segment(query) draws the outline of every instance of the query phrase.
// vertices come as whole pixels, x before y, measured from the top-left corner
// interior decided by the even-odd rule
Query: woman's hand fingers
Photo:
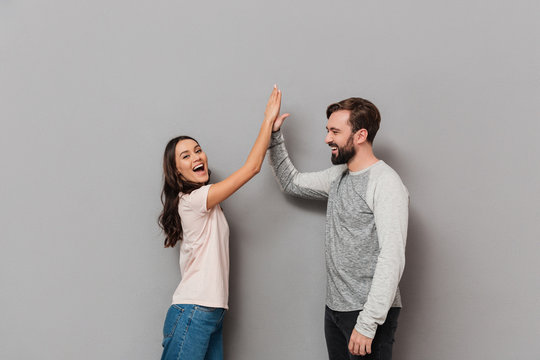
[[[275,84],[269,99],[267,105],[265,112],[265,119],[269,120],[274,121],[277,116],[279,113],[281,97],[281,92]]]
[[[278,105],[277,114],[281,113],[280,112],[281,102],[282,94],[281,90],[278,89],[278,100],[277,98]]]

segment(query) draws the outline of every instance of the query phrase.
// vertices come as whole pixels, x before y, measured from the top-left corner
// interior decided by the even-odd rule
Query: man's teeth
[[[337,150],[337,147],[331,147],[331,150]]]

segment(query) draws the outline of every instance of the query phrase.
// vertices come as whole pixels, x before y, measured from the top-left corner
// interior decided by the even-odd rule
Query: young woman
[[[244,165],[238,170],[221,182],[209,185],[208,158],[197,141],[187,136],[181,136],[173,139],[167,144],[164,155],[164,185],[162,193],[163,210],[159,219],[165,234],[165,247],[174,247],[176,243],[180,242],[180,268],[182,279],[173,296],[173,301],[165,318],[162,360],[223,360],[222,331],[223,314],[228,307],[229,252],[228,247],[229,231],[227,222],[219,204],[235,192],[259,172],[269,144],[272,129],[280,110],[281,93],[275,85],[265,111],[265,116],[259,134]],[[281,122],[288,114],[278,117]]]

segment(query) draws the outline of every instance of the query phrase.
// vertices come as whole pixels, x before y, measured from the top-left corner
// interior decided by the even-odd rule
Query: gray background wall
[[[152,359],[159,358],[162,321],[179,278],[177,250],[164,249],[156,220],[160,210],[161,156],[166,141],[177,134],[189,134],[201,140],[218,181],[242,165],[256,135],[271,86],[277,82],[284,91],[283,109],[292,114],[284,130],[292,157],[300,171],[318,170],[329,166],[329,148],[323,143],[326,105],[353,95],[372,99],[381,109],[383,120],[374,151],[400,173],[412,196],[406,270],[401,285],[405,305],[397,335],[395,360],[539,359],[539,198],[540,30],[538,1],[333,1],[241,1],[183,2],[162,0],[142,1],[42,1],[4,0],[0,2],[0,90],[1,234],[0,359]],[[283,197],[266,164],[259,176],[223,204],[231,226],[231,309],[226,318],[226,354],[228,359],[326,359],[322,325],[325,285],[323,255],[324,204]]]

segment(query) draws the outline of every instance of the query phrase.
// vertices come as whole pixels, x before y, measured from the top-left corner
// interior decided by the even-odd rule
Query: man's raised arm
[[[296,169],[290,159],[284,143],[284,139],[282,133],[278,130],[272,134],[271,141],[269,147],[269,162],[272,167],[275,176],[283,191],[288,194],[301,198],[310,199],[327,200],[328,194],[332,181],[342,174],[346,169],[346,165],[335,166],[319,172],[301,173]]]

